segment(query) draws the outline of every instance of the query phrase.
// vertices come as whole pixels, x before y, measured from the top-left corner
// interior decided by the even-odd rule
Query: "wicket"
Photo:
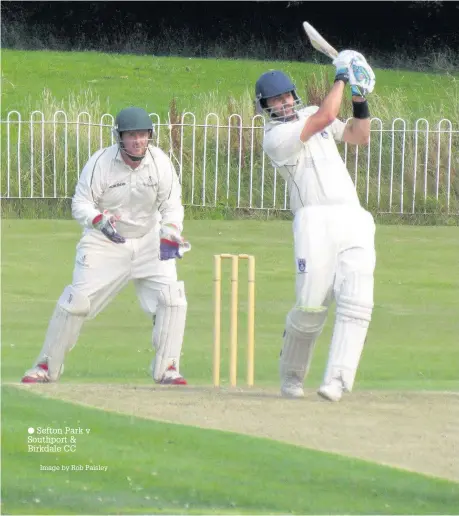
[[[237,359],[238,337],[238,293],[239,271],[239,260],[243,259],[248,261],[248,295],[247,308],[248,312],[247,351],[247,385],[251,387],[254,383],[254,327],[255,305],[255,256],[244,254],[220,254],[214,256],[214,331],[213,354],[213,386],[218,387],[220,383],[221,341],[221,267],[222,259],[231,259],[231,297],[230,320],[230,386],[235,388],[237,381]]]

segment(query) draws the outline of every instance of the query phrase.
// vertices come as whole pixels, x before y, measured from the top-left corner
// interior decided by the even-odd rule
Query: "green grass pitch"
[[[459,300],[459,278],[454,274],[459,250],[459,227],[378,226],[374,313],[357,381],[357,388],[412,389],[456,389],[459,385],[456,368]],[[290,221],[220,221],[197,220],[185,222],[185,231],[193,246],[193,251],[178,263],[179,277],[185,281],[189,306],[181,369],[194,384],[209,384],[211,380],[213,305],[212,262],[214,253],[230,252],[254,254],[256,258],[256,382],[260,385],[277,383],[277,361],[285,317],[294,302],[294,276],[291,225]],[[75,221],[52,221],[4,220],[2,227],[3,380],[16,381],[39,351],[53,308],[65,285],[71,282],[76,242],[80,236],[80,228]],[[103,313],[85,325],[78,345],[69,356],[64,381],[150,381],[147,370],[152,357],[150,319],[139,307],[133,287],[128,286]],[[222,327],[222,373],[227,375],[227,352],[229,321],[229,263],[224,261],[222,287],[223,294]],[[240,336],[239,373],[243,379],[246,322],[244,311],[246,307],[246,263],[240,265]],[[332,324],[331,316],[319,344],[308,382],[311,387],[317,385],[322,376]]]
[[[262,439],[143,420],[38,397],[27,392],[4,386],[2,398],[2,486],[3,512],[14,514],[136,514],[140,513],[239,514],[252,513],[453,514],[459,505],[459,484],[360,461]],[[374,315],[354,390],[459,390],[457,371],[458,297],[459,281],[455,273],[459,248],[458,227],[377,226],[377,260]],[[179,275],[186,283],[189,308],[182,369],[191,384],[208,386],[211,382],[212,346],[212,254],[223,252],[253,253],[257,259],[256,296],[256,385],[261,387],[278,388],[277,361],[285,316],[294,301],[291,223],[287,221],[229,221],[189,220],[185,230],[194,248],[179,264]],[[38,353],[53,307],[64,286],[71,281],[75,247],[81,232],[75,221],[2,220],[2,382],[17,382]],[[152,357],[149,319],[141,310],[130,286],[96,319],[87,323],[76,348],[69,354],[62,383],[82,382],[152,384],[147,370]],[[25,451],[28,426],[90,426],[92,434],[75,456],[33,454]],[[323,372],[331,329],[331,319],[319,342],[307,386],[317,388]],[[39,472],[39,465],[89,462],[108,464],[108,472]],[[239,381],[244,382],[244,343],[246,324],[242,313],[240,328]],[[223,335],[223,383],[228,385],[227,338]],[[241,264],[241,311],[245,307],[244,268]],[[223,282],[224,308],[228,308],[229,278]],[[228,330],[227,311],[223,312],[224,330]]]
[[[459,504],[459,484],[405,472],[361,461],[258,438],[143,420],[45,399],[8,387],[3,389],[3,497],[3,514],[300,514],[453,514]],[[90,435],[79,436],[76,453],[45,454],[25,452],[28,426],[44,426],[45,421],[54,428],[64,426],[90,428]],[[40,465],[78,465],[87,463],[107,465],[107,471],[40,471]]]

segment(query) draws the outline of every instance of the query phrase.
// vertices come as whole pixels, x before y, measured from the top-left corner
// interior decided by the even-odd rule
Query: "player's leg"
[[[101,235],[104,240],[85,235],[78,246],[74,269],[72,285],[66,286],[57,303],[48,327],[42,348],[32,368],[26,372],[22,380],[23,383],[39,383],[53,381],[57,381],[62,373],[65,356],[76,344],[83,324],[86,319],[95,317],[123,287],[128,282],[130,270],[128,249],[106,241],[105,237]]]
[[[339,401],[343,393],[352,390],[371,319],[373,307],[374,271],[376,258],[374,247],[374,225],[368,231],[368,245],[364,247],[357,247],[348,249],[340,253],[338,268],[334,289],[336,301],[336,315],[332,340],[330,347],[328,360],[322,385],[318,391],[321,396],[331,401]]]
[[[138,298],[143,310],[152,316],[153,321],[152,344],[155,351],[155,357],[151,365],[152,376],[157,383],[166,384],[183,385],[187,383],[185,379],[180,373],[180,359],[184,336],[187,310],[187,303],[183,281],[177,281],[176,263],[174,259],[162,261],[156,258],[157,253],[151,252],[151,247],[155,242],[151,240],[145,242],[141,253],[134,264],[134,282]],[[148,260],[143,259],[148,255]]]
[[[332,289],[335,267],[335,250],[334,243],[327,237],[326,226],[326,218],[323,213],[308,209],[297,213],[294,223],[294,241],[296,268],[296,303],[287,315],[280,360],[281,394],[288,397],[300,397],[304,396],[303,383],[309,370],[316,342],[322,331],[326,320],[329,305],[333,299]]]
[[[76,343],[83,323],[90,309],[90,302],[88,298],[77,290],[70,284],[64,290],[58,300],[53,314],[50,320],[43,345],[35,364],[31,369],[27,371],[22,379],[22,383],[41,383],[51,381],[57,381],[62,373],[64,360],[66,354]]]

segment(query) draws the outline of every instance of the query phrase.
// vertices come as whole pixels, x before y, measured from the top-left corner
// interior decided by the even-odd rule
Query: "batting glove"
[[[341,68],[337,68],[334,81],[335,82],[340,80],[347,84],[349,80],[349,69],[346,67],[342,68],[341,66]]]
[[[351,88],[352,96],[360,96],[365,98],[367,95],[373,91],[375,84],[375,75],[371,67],[362,56],[362,59],[358,58],[353,60],[349,69],[349,81]]]
[[[105,212],[99,214],[93,219],[92,224],[95,229],[99,230],[110,240],[115,243],[125,243],[125,238],[116,231],[115,224],[118,219],[115,215],[109,215],[107,210],[103,211]]]
[[[344,68],[348,69],[354,59],[359,58],[364,60],[363,55],[353,50],[345,50],[341,51],[333,61],[333,64],[337,69]]]

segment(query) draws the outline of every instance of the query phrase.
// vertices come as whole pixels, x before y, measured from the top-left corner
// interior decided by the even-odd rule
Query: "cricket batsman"
[[[339,401],[344,393],[352,390],[372,314],[375,260],[375,225],[372,215],[361,207],[353,182],[340,155],[335,141],[358,145],[367,145],[370,137],[370,113],[366,97],[374,88],[375,76],[363,55],[349,49],[339,53],[333,63],[337,67],[334,84],[320,106],[304,107],[290,78],[281,71],[269,71],[261,75],[256,84],[256,101],[258,111],[266,116],[263,148],[288,185],[290,208],[294,215],[293,228],[294,254],[296,273],[296,302],[287,315],[280,359],[281,394],[287,397],[299,398],[304,396],[303,384],[311,363],[315,344],[323,329],[332,301],[336,301],[336,314],[326,370],[318,394],[329,401]],[[353,116],[346,124],[337,119],[347,83],[351,87]]]
[[[65,354],[76,345],[83,323],[88,319],[95,318],[132,279],[142,309],[153,318],[152,344],[156,352],[151,368],[154,380],[161,384],[183,385],[187,383],[178,370],[186,321],[187,303],[183,281],[177,281],[176,260],[192,248],[182,235],[184,211],[181,199],[181,185],[171,161],[163,151],[152,144],[154,129],[148,113],[141,108],[129,107],[119,112],[115,120],[114,133],[117,143],[94,153],[82,169],[72,202],[72,216],[83,226],[83,234],[77,246],[72,284],[65,287],[57,303],[49,324],[42,348],[33,366],[22,378],[23,383],[56,382],[63,371]]]

